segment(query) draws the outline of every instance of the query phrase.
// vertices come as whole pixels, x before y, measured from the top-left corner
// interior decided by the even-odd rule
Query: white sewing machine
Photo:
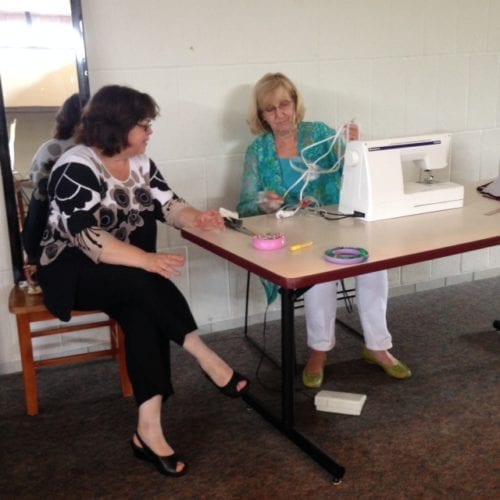
[[[364,220],[371,221],[455,208],[463,207],[464,186],[449,181],[449,173],[448,162],[450,154],[450,144],[451,134],[434,134],[422,136],[366,141],[352,141],[347,144],[344,161],[343,180],[340,194],[339,211],[345,214],[361,213]]]

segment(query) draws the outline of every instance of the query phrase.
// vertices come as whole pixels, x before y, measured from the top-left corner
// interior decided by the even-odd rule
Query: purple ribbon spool
[[[358,264],[364,262],[368,259],[368,253],[365,249],[357,247],[336,247],[331,249],[326,250],[324,254],[324,259],[329,262],[334,264],[343,265]]]

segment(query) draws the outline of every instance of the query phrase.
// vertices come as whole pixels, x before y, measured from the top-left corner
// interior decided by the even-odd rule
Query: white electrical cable
[[[329,155],[337,141],[339,141],[342,133],[345,133],[345,145],[349,140],[349,135],[350,125],[354,123],[354,118],[348,123],[344,124],[335,134],[305,147],[300,151],[300,156],[306,168],[305,170],[294,164],[292,159],[289,160],[291,168],[303,174],[287,189],[283,196],[283,200],[300,182],[305,181],[299,193],[299,203],[294,206],[285,206],[276,212],[276,218],[285,218],[290,217],[296,214],[303,204],[303,194],[309,182],[318,178],[317,176],[337,172],[345,155],[340,155],[336,162],[329,168],[322,168],[317,165],[321,160]],[[305,157],[305,153],[311,149],[331,140],[331,143],[327,151],[314,161],[308,161]]]

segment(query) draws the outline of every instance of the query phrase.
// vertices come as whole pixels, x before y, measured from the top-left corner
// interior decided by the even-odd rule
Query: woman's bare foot
[[[319,374],[323,372],[326,363],[327,357],[327,352],[322,351],[318,351],[311,349],[309,358],[305,367],[305,371],[310,374]]]
[[[312,389],[320,388],[323,382],[324,372],[324,367],[326,363],[327,353],[322,351],[311,350],[309,358],[307,363],[303,371],[302,376],[302,381],[305,386]]]
[[[146,447],[145,455],[148,456],[147,454],[151,452],[162,458],[166,458],[170,457],[174,455],[174,450],[168,444],[164,439],[156,439],[154,444],[148,444],[141,434],[139,430],[133,435],[132,441],[134,446],[138,449],[143,449]],[[187,465],[183,462],[178,460],[176,461],[175,472],[178,473],[182,473],[185,469]],[[158,451],[160,449],[164,450],[162,452]],[[150,451],[147,450],[148,447]]]
[[[379,366],[390,376],[397,379],[406,379],[412,376],[411,370],[403,363],[390,354],[388,351],[370,350],[365,347],[363,354],[363,359],[370,364],[375,364]]]
[[[164,437],[162,432],[157,432],[153,430],[149,430],[142,428],[138,427],[137,432],[141,438],[153,452],[160,456],[168,456],[174,454],[174,450],[166,441]],[[134,432],[133,440],[135,445],[142,448],[142,445],[137,437]]]
[[[211,349],[206,345],[196,333],[192,332],[185,337],[183,348],[195,357],[202,369],[219,388],[226,386],[232,378],[234,371],[230,366]],[[240,380],[236,386],[238,392],[241,392],[248,384],[247,380]]]
[[[142,403],[138,409],[139,413],[138,417],[137,430],[132,439],[134,445],[138,448],[143,448],[143,444],[139,440],[138,436],[151,451],[160,457],[167,457],[174,454],[174,450],[167,442],[164,435],[161,423],[162,395],[155,395],[150,399]],[[184,462],[177,462],[176,469],[177,472],[182,472],[186,466]]]
[[[385,350],[372,350],[367,348],[366,350],[377,360],[381,363],[388,366],[395,366],[400,363],[399,362],[389,351]]]

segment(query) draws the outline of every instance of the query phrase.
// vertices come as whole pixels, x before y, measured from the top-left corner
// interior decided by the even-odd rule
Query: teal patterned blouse
[[[282,160],[278,157],[273,134],[269,132],[258,136],[247,150],[245,157],[241,192],[237,210],[239,216],[244,217],[262,214],[258,205],[259,192],[274,192],[283,196],[291,185],[286,182],[283,175]],[[338,204],[341,184],[342,164],[337,171],[327,174],[319,175],[318,178],[309,182],[304,192],[304,197],[314,197],[321,205]],[[299,153],[305,147],[327,138],[335,135],[336,131],[322,122],[301,122],[298,126],[298,147]],[[305,159],[312,162],[326,153],[331,145],[331,141],[327,141],[307,151],[305,155]],[[326,169],[330,168],[336,163],[343,145],[337,146],[326,156],[317,165]],[[272,303],[278,295],[278,287],[269,281],[262,279],[262,283],[265,289],[268,303]],[[285,205],[294,205],[298,203],[298,194],[303,184],[301,183],[287,195],[285,201]],[[297,177],[287,174],[285,170],[285,176],[287,181]]]
[[[261,214],[258,205],[259,191],[271,191],[283,196],[289,187],[283,177],[282,169],[276,148],[273,134],[269,132],[258,136],[247,150],[245,157],[241,192],[237,210],[238,214],[243,217]],[[321,205],[338,204],[342,173],[342,167],[335,172],[318,176],[318,178],[309,182],[304,192],[304,196],[314,197]],[[298,147],[299,153],[304,147],[335,135],[335,130],[321,122],[301,122],[298,126]],[[329,140],[305,152],[306,161],[314,161],[325,153],[332,144]],[[336,147],[317,164],[323,168],[328,169],[336,163],[340,147]],[[298,192],[303,184],[299,183],[298,188],[288,194],[284,203],[295,205],[298,201]]]

